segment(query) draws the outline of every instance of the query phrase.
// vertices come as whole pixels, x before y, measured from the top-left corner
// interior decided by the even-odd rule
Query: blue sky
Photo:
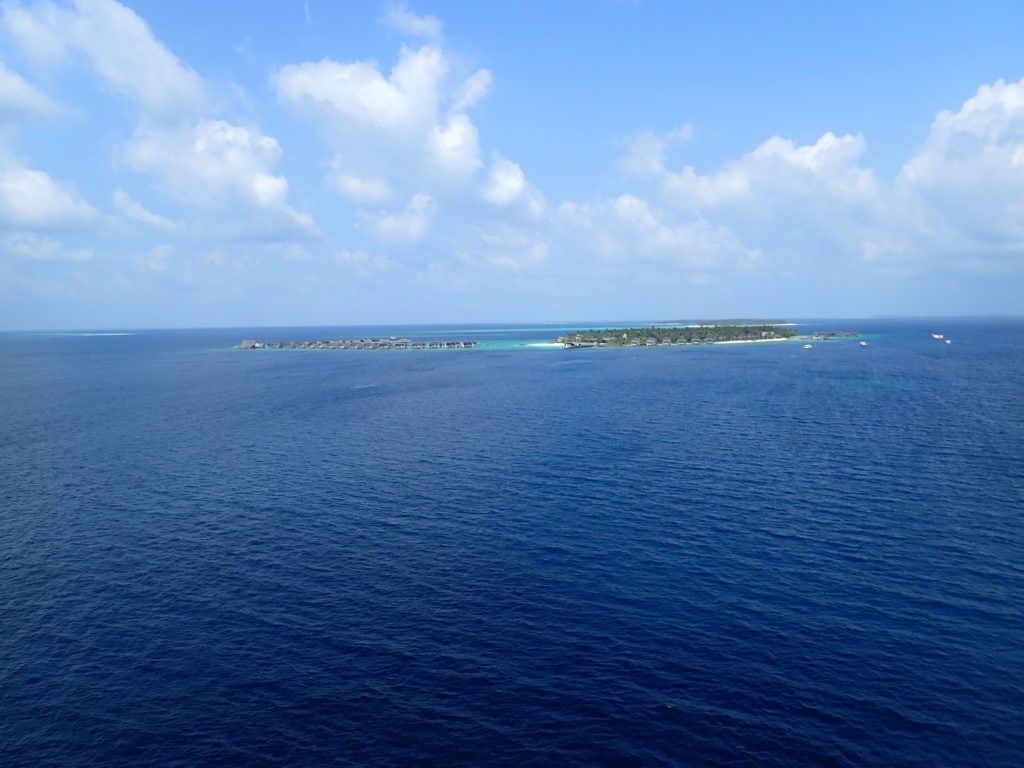
[[[282,325],[765,316],[788,318],[1021,313],[1024,280],[1024,5],[1017,2],[755,3],[598,0],[387,3],[290,2],[222,3],[92,0],[0,3],[0,329]]]

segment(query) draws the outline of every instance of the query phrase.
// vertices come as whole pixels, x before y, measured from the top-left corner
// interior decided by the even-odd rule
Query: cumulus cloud
[[[417,47],[403,45],[389,71],[375,61],[342,62],[329,59],[286,65],[274,72],[270,80],[280,102],[298,115],[317,121],[334,155],[327,183],[357,208],[356,221],[363,231],[388,244],[418,243],[439,230],[455,244],[463,244],[462,253],[487,254],[491,245],[474,240],[475,225],[463,228],[459,209],[469,205],[490,220],[486,227],[500,227],[503,219],[540,225],[547,211],[544,195],[528,181],[521,166],[496,152],[484,163],[479,132],[470,111],[491,92],[493,77],[485,68],[465,74],[458,59],[447,54],[440,45],[440,25],[394,6],[385,22],[407,34],[426,37],[431,41]],[[503,248],[499,261],[506,267],[521,258],[515,248]],[[410,201],[400,209],[378,207],[398,198]],[[530,248],[528,261],[536,262],[540,250]],[[440,217],[442,210],[454,215]],[[482,257],[480,264],[493,263]]]
[[[558,220],[571,239],[579,239],[607,262],[659,264],[668,270],[697,273],[755,266],[761,257],[761,252],[743,245],[731,231],[699,217],[677,222],[670,215],[651,206],[646,200],[630,194],[623,194],[611,200],[593,204],[563,203],[558,210]]]
[[[131,99],[149,116],[163,119],[196,112],[206,104],[206,89],[203,80],[154,37],[146,24],[134,11],[112,0],[76,0],[69,8],[45,0],[26,6],[7,6],[2,23],[31,59],[49,65],[59,64],[73,54],[83,56],[107,85],[113,90]]]
[[[831,257],[860,258],[881,242],[896,237],[887,229],[895,218],[890,191],[861,160],[866,147],[863,136],[825,133],[813,143],[802,145],[779,136],[771,137],[738,159],[705,174],[686,164],[680,171],[670,169],[665,162],[665,148],[673,141],[689,140],[693,135],[692,128],[665,137],[646,131],[635,138],[619,165],[621,171],[652,184],[652,193],[678,217],[697,217],[720,231],[728,231],[733,239],[752,251],[766,254],[781,268],[819,258],[825,252]]]
[[[980,251],[993,254],[1024,254],[1024,82],[999,81],[983,86],[955,112],[943,111],[936,117],[921,150],[904,165],[897,180],[897,190],[906,200],[907,207],[915,212],[919,227],[934,235],[934,245],[965,251]]]
[[[497,206],[508,206],[520,198],[526,187],[525,175],[519,165],[497,155],[494,161],[488,182],[482,194],[485,200]]]
[[[244,211],[254,209],[273,219],[260,222],[260,228],[291,230],[295,234],[316,234],[316,227],[311,217],[292,208],[288,203],[288,181],[272,171],[281,158],[282,150],[276,140],[253,129],[218,120],[204,120],[189,124],[171,127],[141,126],[123,147],[122,156],[124,163],[132,170],[153,176],[160,189],[179,202],[195,209],[210,211],[232,210],[241,205]]]
[[[657,177],[665,172],[666,152],[671,145],[684,143],[691,140],[696,132],[691,123],[664,134],[659,134],[650,130],[645,130],[636,135],[629,143],[626,155],[619,160],[618,164],[621,171],[627,174],[645,178]]]
[[[950,266],[977,271],[993,271],[1024,254],[1024,82],[999,81],[982,87],[957,110],[938,113],[919,151],[906,162],[894,180],[884,181],[862,162],[867,145],[864,136],[826,133],[806,146],[775,135],[750,152],[705,174],[688,165],[674,171],[665,161],[665,148],[679,137],[643,132],[634,138],[618,167],[630,177],[651,184],[651,194],[680,216],[698,216],[733,233],[738,240],[767,253],[776,265],[802,255],[804,261],[842,258],[906,273]]]
[[[361,177],[353,173],[347,172],[345,162],[339,157],[335,157],[331,164],[331,172],[328,179],[330,185],[351,202],[358,204],[378,204],[388,201],[394,196],[394,192],[386,179],[372,176]]]
[[[428,44],[416,49],[403,46],[391,71],[385,74],[375,61],[360,61],[345,63],[328,59],[284,66],[275,72],[271,81],[279,99],[293,111],[319,119],[330,142],[346,151],[348,173],[358,178],[378,178],[393,187],[397,181],[409,188],[431,187],[442,190],[466,184],[482,166],[478,130],[466,112],[490,90],[491,74],[483,69],[452,83],[452,63],[438,45]]]
[[[759,215],[769,212],[777,214],[800,200],[802,204],[827,200],[832,204],[851,206],[874,203],[878,197],[878,188],[872,171],[859,165],[859,160],[865,149],[864,137],[851,135],[837,136],[829,132],[810,145],[801,145],[777,136],[767,140],[742,158],[711,174],[699,174],[689,165],[679,172],[663,171],[662,180],[667,194],[678,206],[702,210],[746,206],[756,199]]]
[[[552,249],[551,244],[545,235],[534,231],[525,230],[502,223],[488,228],[480,228],[459,249],[457,253],[461,266],[493,268],[506,273],[544,273],[552,266],[549,261]]]
[[[32,168],[5,148],[0,148],[0,226],[30,229],[59,229],[84,225],[96,218],[96,211],[69,184],[56,180],[43,170]],[[16,124],[28,118],[57,115],[62,109],[52,98],[27,82],[23,77],[0,62],[0,123]],[[49,252],[46,248],[39,247],[39,253]]]
[[[50,229],[79,226],[93,220],[96,215],[95,210],[68,185],[56,181],[48,173],[11,162],[0,162],[0,222],[15,228]]]
[[[542,194],[527,181],[525,174],[519,165],[495,153],[487,181],[481,193],[482,198],[492,205],[502,208],[521,206],[532,217],[537,218],[544,214],[545,202]]]
[[[627,142],[604,197],[577,197],[550,205],[519,163],[488,147],[473,111],[494,89],[491,72],[470,67],[443,47],[441,22],[396,3],[380,20],[412,41],[401,47],[393,61],[310,61],[287,64],[272,73],[270,82],[279,104],[320,127],[324,141],[325,185],[337,193],[339,230],[351,219],[367,244],[317,249],[310,241],[323,237],[310,215],[296,209],[295,192],[283,172],[282,144],[254,123],[217,109],[208,83],[164,45],[134,11],[113,0],[14,0],[4,6],[2,26],[25,54],[25,76],[0,63],[0,123],[61,114],[61,106],[35,84],[55,81],[37,68],[78,68],[128,104],[135,123],[104,134],[128,136],[115,150],[116,172],[140,175],[103,194],[120,221],[136,222],[131,235],[157,239],[132,245],[136,267],[174,273],[191,260],[178,254],[207,252],[206,263],[242,270],[257,262],[233,257],[239,252],[273,254],[312,276],[324,263],[360,278],[388,269],[414,281],[413,273],[376,249],[398,254],[426,253],[433,274],[481,283],[500,273],[508,286],[570,275],[581,293],[603,286],[619,287],[608,275],[708,283],[743,272],[791,276],[806,267],[821,270],[936,270],[952,266],[985,271],[1019,263],[1024,250],[1024,81],[985,84],[956,110],[940,113],[895,178],[881,179],[866,162],[868,140],[858,133],[826,132],[807,142],[769,135],[717,166],[700,166],[696,130],[690,123],[666,132],[642,130]],[[92,251],[67,249],[48,230],[83,226],[103,219],[75,188],[7,152],[0,152],[0,248],[21,260],[85,259]],[[218,246],[236,237],[261,242],[230,253]],[[185,235],[203,241],[188,248],[168,242]],[[170,200],[178,223],[160,208]],[[74,92],[66,90],[60,101],[73,103]]]
[[[481,167],[481,163],[477,130],[466,114],[458,113],[450,116],[443,125],[437,125],[432,128],[428,145],[430,162],[443,173],[448,174],[457,179],[468,179]]]
[[[97,214],[93,207],[81,197],[72,185],[56,180],[48,172],[30,167],[5,147],[0,149],[0,226],[36,230],[59,229],[82,226],[94,220]],[[14,125],[34,117],[49,117],[61,113],[61,107],[49,96],[26,81],[22,75],[13,71],[0,60],[0,124]],[[53,241],[40,241],[32,241],[30,249],[40,254],[54,253]],[[7,243],[8,252],[24,252],[29,242],[23,238],[18,248]]]
[[[676,173],[653,161],[644,167],[658,182],[665,199],[682,211],[696,211],[736,232],[744,241],[772,249],[776,255],[800,251],[820,256],[846,255],[886,269],[929,270],[941,264],[976,271],[999,269],[998,263],[1024,255],[1024,82],[999,82],[983,86],[957,110],[938,113],[920,150],[904,164],[894,181],[885,182],[861,162],[866,146],[864,136],[825,133],[813,144],[803,145],[773,136],[746,155],[714,172],[702,175],[689,166]]]
[[[383,75],[374,61],[343,63],[328,59],[284,66],[273,75],[272,81],[279,98],[292,107],[321,111],[338,122],[340,129],[349,125],[365,127],[392,135],[405,135],[422,132],[423,128],[434,123],[438,109],[440,84],[448,69],[447,63],[439,48],[429,45],[413,51],[403,45],[398,61],[388,76]]]
[[[234,235],[245,237],[248,222],[249,235],[256,237],[315,236],[319,233],[310,215],[295,210],[288,202],[288,181],[274,170],[283,154],[277,141],[256,129],[209,116],[212,106],[206,82],[154,36],[145,22],[132,10],[113,0],[76,0],[68,6],[43,0],[25,5],[10,5],[4,10],[3,25],[32,61],[48,66],[83,63],[110,89],[126,98],[139,109],[135,130],[116,152],[122,167],[149,177],[158,191],[193,209],[200,218],[199,230],[222,231],[227,223]],[[113,194],[113,207],[122,216],[166,231],[174,226],[168,219],[143,207],[120,189]],[[6,82],[18,85],[0,69],[0,90]]]
[[[361,219],[380,240],[396,244],[412,244],[420,241],[426,236],[436,212],[436,203],[429,194],[420,193],[413,196],[401,211],[371,214],[364,212],[359,215]]]

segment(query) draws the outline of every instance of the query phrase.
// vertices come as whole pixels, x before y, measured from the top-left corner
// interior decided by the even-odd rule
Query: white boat
[[[950,339],[948,339],[944,341],[947,345],[952,344],[952,340]]]
[[[859,344],[859,346],[864,347],[868,346],[869,343],[866,341],[860,341]]]
[[[803,349],[813,349],[813,345],[808,343],[808,344],[803,345]]]
[[[931,336],[933,339],[940,340],[944,338],[944,335],[940,333],[932,333]]]

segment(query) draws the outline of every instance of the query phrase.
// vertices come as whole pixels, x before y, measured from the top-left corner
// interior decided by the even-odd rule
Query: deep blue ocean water
[[[558,333],[545,327],[144,331],[129,335],[0,334],[0,766],[426,765],[1018,766],[1024,764],[1024,320],[831,321],[798,329],[859,328],[871,346],[847,340],[682,348],[553,350],[520,346]],[[480,350],[441,351],[235,351],[239,340],[359,337],[380,334],[483,339]]]

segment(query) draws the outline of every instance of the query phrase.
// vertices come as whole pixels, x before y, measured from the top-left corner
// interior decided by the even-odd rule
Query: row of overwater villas
[[[406,338],[376,338],[372,339],[351,339],[285,342],[264,342],[253,340],[244,340],[239,344],[239,349],[394,349],[398,350],[411,349],[469,349],[477,346],[478,342],[471,340],[447,341],[416,341]]]

